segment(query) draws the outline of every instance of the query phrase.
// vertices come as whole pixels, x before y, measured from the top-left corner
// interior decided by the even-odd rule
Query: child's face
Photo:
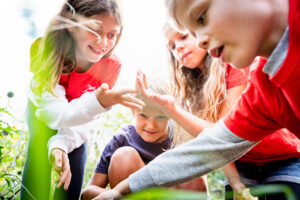
[[[88,63],[92,62],[93,63],[98,61],[105,55],[116,45],[117,37],[120,31],[120,27],[115,17],[109,14],[104,14],[102,15],[97,15],[87,18],[99,21],[101,23],[92,23],[85,25],[88,28],[95,32],[101,36],[101,40],[97,40],[97,35],[89,31],[79,27],[69,29],[75,41],[76,45],[75,54],[76,58],[76,62],[79,61],[82,63]]]
[[[197,45],[197,41],[194,37],[187,33],[182,33],[175,30],[170,26],[167,25],[164,30],[166,40],[168,48],[172,53],[176,60],[178,61],[184,66],[191,69],[198,67],[205,57],[207,53],[207,51],[203,49],[200,49]]]
[[[160,142],[164,140],[168,137],[168,124],[169,118],[163,114],[160,110],[155,107],[147,105],[143,108],[143,110],[142,111],[134,110],[133,113],[135,120],[135,127],[139,135],[141,136],[144,141],[154,143]]]
[[[211,56],[219,58],[224,62],[232,64],[236,67],[241,68],[248,66],[257,54],[263,54],[266,50],[263,44],[270,31],[270,20],[266,11],[261,11],[264,9],[263,4],[259,6],[252,1],[248,0],[220,0],[174,0],[176,4],[175,13],[175,17],[178,23],[189,30],[198,40],[199,47],[209,50]]]

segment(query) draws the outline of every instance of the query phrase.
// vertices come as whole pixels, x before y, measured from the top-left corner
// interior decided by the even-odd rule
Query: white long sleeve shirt
[[[90,122],[98,115],[110,109],[103,108],[96,98],[95,92],[87,92],[80,96],[82,97],[73,100],[69,102],[66,98],[66,92],[63,86],[58,84],[55,89],[55,93],[57,97],[53,96],[50,92],[43,92],[41,96],[36,95],[30,88],[27,91],[27,95],[29,99],[34,105],[36,108],[36,117],[43,122],[52,129],[58,130],[57,134],[51,138],[48,142],[48,152],[50,153],[53,148],[59,148],[63,150],[67,153],[71,152],[75,149],[79,147],[88,140],[88,135],[91,131]]]

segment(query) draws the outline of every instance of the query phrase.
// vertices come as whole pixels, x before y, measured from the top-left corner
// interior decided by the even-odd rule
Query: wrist
[[[228,181],[230,185],[234,191],[240,192],[245,188],[244,184],[240,181],[240,177],[238,176],[233,176],[229,178]]]

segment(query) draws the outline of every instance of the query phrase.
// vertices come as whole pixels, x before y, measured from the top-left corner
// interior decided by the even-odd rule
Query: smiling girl
[[[44,36],[36,41],[31,48],[31,69],[33,76],[28,94],[28,106],[27,119],[30,135],[26,160],[24,168],[22,182],[21,199],[27,200],[34,199],[49,199],[51,176],[51,166],[48,162],[47,142],[49,147],[50,160],[54,168],[60,175],[59,187],[64,183],[65,191],[61,189],[55,191],[54,199],[79,199],[83,178],[84,169],[87,153],[87,147],[86,142],[90,127],[87,123],[93,120],[95,116],[110,109],[114,104],[120,104],[132,108],[141,109],[142,102],[126,94],[135,92],[129,89],[110,90],[115,84],[119,75],[121,65],[117,57],[112,53],[120,38],[123,27],[120,6],[117,0],[68,0],[63,6],[60,12],[51,22]]]

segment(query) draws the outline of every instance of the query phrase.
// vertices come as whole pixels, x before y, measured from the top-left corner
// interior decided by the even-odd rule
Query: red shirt
[[[300,0],[289,0],[289,46],[287,54],[284,61],[275,75],[271,76],[262,71],[264,65],[266,61],[264,60],[257,60],[256,66],[250,73],[250,80],[245,93],[244,93],[235,107],[224,120],[225,124],[232,132],[241,137],[253,141],[257,141],[279,129],[286,128],[297,136],[300,136],[300,60],[300,8]]]
[[[92,64],[92,65],[87,71],[83,73],[79,73],[75,71],[70,74],[66,75],[61,75],[60,81],[59,83],[65,88],[66,92],[66,98],[70,101],[81,96],[85,92],[89,91],[93,91],[99,87],[103,83],[108,83],[110,90],[114,86],[116,82],[120,72],[121,66],[119,59],[115,55],[111,55],[110,57],[101,59],[96,63]]]
[[[249,152],[239,159],[239,161],[261,165],[266,164],[270,162],[278,160],[282,160],[293,157],[300,157],[300,141],[294,134],[290,132],[286,129],[280,129],[274,133],[263,138],[261,142],[250,150]],[[226,74],[227,89],[229,89],[241,85],[247,81],[249,73],[249,67],[243,70],[232,68],[229,64],[226,67]],[[257,59],[263,59],[262,57]]]

